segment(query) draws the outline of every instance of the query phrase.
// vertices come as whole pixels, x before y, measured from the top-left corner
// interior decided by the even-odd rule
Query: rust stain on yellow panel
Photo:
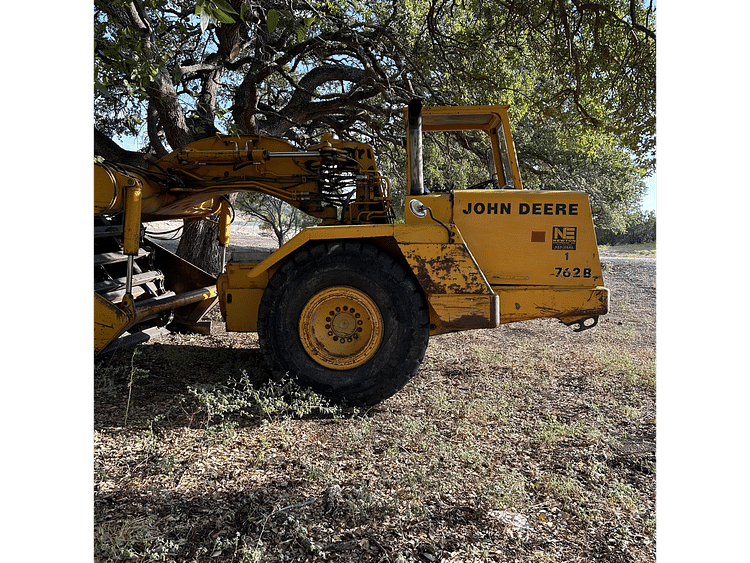
[[[585,288],[539,288],[527,287],[525,288],[505,288],[498,291],[500,302],[500,323],[507,323],[540,318],[578,318],[602,315],[608,313],[609,293],[605,287]]]
[[[470,254],[465,246],[461,244],[399,244],[401,249],[425,292],[428,296],[432,294],[488,294],[492,292]]]
[[[499,326],[499,300],[497,295],[466,295],[444,294],[434,294],[429,296],[429,303],[439,320],[431,331],[432,335],[471,329],[492,328]]]

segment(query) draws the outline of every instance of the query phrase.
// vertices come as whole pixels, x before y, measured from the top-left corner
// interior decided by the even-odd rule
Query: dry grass
[[[593,330],[578,334],[553,321],[537,321],[433,338],[418,376],[401,393],[368,411],[344,410],[310,394],[289,395],[292,388],[269,384],[254,335],[172,336],[154,344],[119,353],[97,364],[95,386],[95,552],[97,561],[442,561],[446,562],[503,561],[544,562],[583,561],[642,562],[655,561],[655,349],[653,300],[643,300],[644,280],[634,281],[619,262],[606,273],[612,292],[612,312]],[[124,427],[131,367],[138,370]]]
[[[632,257],[643,258],[656,258],[656,242],[649,243],[634,244],[622,245],[601,246],[600,251],[601,255],[606,257],[609,256]]]

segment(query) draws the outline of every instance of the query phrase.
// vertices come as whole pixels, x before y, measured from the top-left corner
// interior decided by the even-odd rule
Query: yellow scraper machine
[[[114,349],[123,338],[148,338],[148,331],[161,325],[196,327],[217,298],[228,331],[257,332],[261,350],[273,375],[294,378],[333,399],[359,405],[375,404],[398,392],[418,370],[430,336],[469,329],[494,328],[501,324],[540,318],[556,318],[578,331],[590,328],[609,310],[588,199],[585,193],[523,190],[506,106],[424,107],[415,99],[405,110],[409,171],[404,224],[394,223],[388,180],[378,173],[371,146],[343,141],[326,134],[320,143],[301,151],[283,140],[253,135],[212,137],[187,145],[142,170],[106,162],[95,164],[95,353]],[[270,194],[321,220],[319,226],[307,228],[270,255],[228,262],[217,280],[143,236],[142,223],[166,219],[212,218],[219,221],[219,245],[228,245],[231,210],[224,196],[241,190]],[[484,131],[493,155],[493,176],[479,188],[430,193],[423,187],[422,132]]]

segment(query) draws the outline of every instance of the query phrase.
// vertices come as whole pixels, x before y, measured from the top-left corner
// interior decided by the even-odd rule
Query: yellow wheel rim
[[[381,314],[376,304],[364,293],[354,288],[339,286],[320,291],[309,300],[302,311],[299,323],[299,332],[302,344],[309,355],[320,365],[335,370],[346,370],[361,366],[373,357],[378,349],[383,337],[383,323]]]

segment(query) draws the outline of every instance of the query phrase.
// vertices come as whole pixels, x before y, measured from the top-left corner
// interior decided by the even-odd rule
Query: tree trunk
[[[191,220],[185,220],[182,235],[177,250],[177,255],[214,276],[217,276],[224,271],[221,263],[221,249],[218,242],[218,224],[211,220]],[[237,192],[227,196],[233,206],[237,196]]]
[[[216,277],[223,272],[224,264],[220,262],[222,253],[218,241],[218,224],[213,221],[201,220],[185,220],[183,232],[176,252],[179,256]],[[224,69],[220,67],[205,74],[201,81],[201,90],[196,115],[199,119],[202,137],[212,136],[219,131],[214,124],[215,116],[214,112],[219,88]],[[222,60],[229,62],[236,58],[240,50],[240,23],[218,27],[217,34],[219,45],[219,54]],[[241,0],[229,0],[235,10],[240,11]],[[236,201],[237,193],[227,195],[231,205]],[[180,147],[187,143],[178,141]],[[171,145],[175,146],[168,133]]]

